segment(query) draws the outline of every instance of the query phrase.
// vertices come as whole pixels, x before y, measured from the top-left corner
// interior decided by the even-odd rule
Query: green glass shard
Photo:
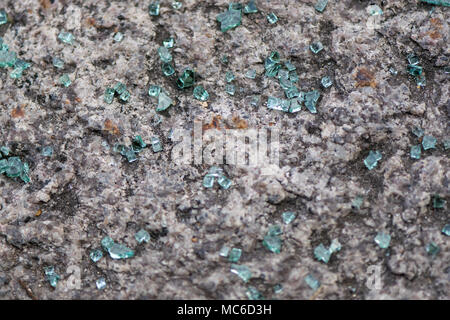
[[[320,283],[313,275],[309,274],[304,279],[308,286],[315,291],[316,290],[320,287]]]
[[[233,81],[235,77],[234,78],[234,74],[230,71],[227,71],[225,77],[227,82],[229,83]]]
[[[398,73],[398,72],[394,67],[390,67],[389,70],[389,72],[393,75],[397,75]]]
[[[274,253],[281,253],[282,241],[278,236],[274,235],[267,234],[264,238],[263,241],[263,245],[269,250]]]
[[[363,203],[364,199],[364,197],[360,195],[358,195],[353,201],[351,206],[356,209],[359,210]]]
[[[113,40],[116,42],[121,42],[123,40],[124,36],[121,32],[116,32],[113,37]]]
[[[278,21],[278,17],[275,15],[276,14],[272,12],[267,15],[267,19],[270,24],[274,24]]]
[[[218,179],[218,184],[224,189],[229,189],[230,185],[231,187],[232,181],[226,177],[222,175]]]
[[[252,0],[246,4],[243,10],[243,11],[245,14],[256,13],[258,12],[258,10],[254,1]]]
[[[256,70],[252,69],[251,69],[247,71],[245,75],[245,77],[251,79],[255,79],[256,77]]]
[[[366,10],[371,16],[382,15],[383,13],[382,9],[377,5],[369,5],[366,9]]]
[[[329,88],[332,84],[332,79],[331,81],[330,77],[326,76],[321,79],[321,83],[324,88]]]
[[[450,224],[447,224],[443,227],[442,232],[443,234],[447,236],[450,236]]]
[[[310,45],[310,50],[315,54],[316,54],[323,50],[323,46],[321,42],[315,42]]]
[[[254,107],[258,107],[260,99],[260,96],[256,95],[252,97],[250,102],[250,106],[251,105]]]
[[[247,296],[249,300],[264,300],[264,298],[262,294],[254,287],[253,286],[249,286],[246,292],[246,296]]]
[[[42,148],[41,154],[46,157],[51,157],[53,154],[53,147],[51,146],[44,146],[46,147]]]
[[[328,0],[318,0],[315,6],[314,7],[317,11],[322,13],[325,9],[328,3]]]
[[[160,58],[163,62],[171,62],[172,60],[172,56],[169,50],[164,46],[160,46],[157,51]]]
[[[207,91],[202,87],[204,86],[198,85],[200,86],[196,86],[193,91],[194,98],[201,101],[207,101],[209,97],[209,95]]]
[[[329,263],[328,262],[331,256],[331,252],[327,249],[325,247],[321,242],[314,250],[314,255],[317,260],[325,263]]]
[[[151,85],[148,91],[148,94],[153,97],[158,97],[161,91],[161,87],[155,85]]]
[[[268,77],[275,77],[278,73],[281,67],[281,65],[280,64],[276,64],[271,67],[267,68],[266,69],[265,76]]]
[[[282,284],[276,284],[273,288],[274,293],[277,294],[281,293],[283,291],[283,287]]]
[[[146,230],[142,229],[135,234],[135,238],[138,243],[144,243],[142,242],[148,243],[150,240],[150,235]]]
[[[2,146],[1,148],[0,146],[0,157],[1,159],[1,154],[5,155],[3,156],[8,156],[11,150],[6,146]]]
[[[282,217],[283,221],[286,225],[291,223],[296,217],[296,213],[289,211],[282,213]]]
[[[269,96],[267,102],[267,108],[277,110],[281,110],[280,108],[281,102],[280,104],[280,99],[275,97]]]
[[[129,91],[125,90],[124,93],[123,91],[121,95],[120,93],[119,99],[124,102],[128,101],[131,95]]]
[[[374,169],[377,165],[378,161],[381,160],[382,157],[380,152],[376,151],[369,151],[369,154],[364,161],[365,166],[370,170]]]
[[[58,36],[58,38],[61,42],[72,45],[74,40],[74,36],[69,32],[60,32]]]
[[[105,251],[109,251],[109,250],[112,246],[114,243],[113,239],[108,236],[106,236],[101,240],[101,244],[103,248]]]
[[[426,135],[423,137],[422,144],[424,150],[435,149],[437,140],[433,136],[429,135]]]
[[[238,248],[232,248],[229,253],[228,260],[231,262],[238,262],[242,254],[242,250]]]
[[[450,140],[444,140],[443,145],[445,150],[446,150],[450,149]]]
[[[172,48],[173,48],[175,41],[173,37],[171,37],[169,38],[164,40],[163,42],[163,46],[169,49]]]
[[[305,93],[304,97],[305,105],[311,113],[317,113],[316,104],[319,98],[320,98],[320,94],[319,91],[315,90]]]
[[[234,95],[236,90],[235,86],[232,84],[227,84],[225,87],[225,92],[231,95]]]
[[[164,90],[162,90],[159,95],[158,98],[158,106],[156,109],[156,111],[163,111],[165,110],[173,104],[173,102],[172,100]]]
[[[52,62],[53,66],[59,69],[62,69],[64,66],[64,61],[62,59],[55,57],[53,57]]]
[[[123,152],[122,155],[126,157],[128,162],[132,163],[138,159],[134,150],[131,148],[126,147]]]
[[[125,92],[127,91],[127,89],[125,85],[121,82],[117,82],[115,86],[114,87],[114,91],[119,95],[120,95]]]
[[[223,13],[219,14],[216,18],[221,24],[221,30],[222,32],[226,32],[231,29],[235,28],[241,24],[242,16],[242,11],[240,10],[229,9],[229,10]]]
[[[446,0],[419,0],[422,2],[435,5],[438,5],[450,7],[450,1]]]
[[[176,10],[181,9],[182,5],[182,2],[177,1],[173,1],[172,4],[172,8]]]
[[[420,61],[418,57],[413,53],[410,53],[407,57],[407,58],[409,65],[413,66],[418,65]]]
[[[240,3],[229,3],[229,10],[242,10],[243,5]]]
[[[334,253],[340,251],[342,247],[342,246],[338,240],[339,239],[333,239],[330,245],[329,249],[330,253]]]
[[[443,209],[445,207],[446,201],[439,196],[439,195],[436,194],[432,196],[432,201],[434,210],[435,209]]]
[[[24,71],[20,68],[15,68],[10,74],[10,78],[15,79],[17,79],[21,77],[23,72]]]
[[[114,98],[115,90],[111,88],[106,88],[104,95],[104,102],[108,104],[110,104],[112,103]]]
[[[162,145],[159,138],[155,136],[151,138],[151,142],[150,143],[152,147],[153,152],[159,152],[163,150]]]
[[[220,58],[221,63],[225,65],[228,64],[229,60],[228,62],[228,56],[224,55]]]
[[[421,145],[415,145],[411,147],[410,153],[410,157],[413,159],[420,159],[421,155]]]
[[[1,9],[0,12],[0,25],[6,24],[8,21],[8,16],[5,10]]]
[[[440,251],[440,250],[439,246],[435,243],[434,242],[430,242],[426,247],[426,251],[430,256],[435,257]]]
[[[142,151],[143,149],[147,147],[147,144],[145,143],[140,135],[137,135],[133,140],[131,146],[134,152],[138,153]]]
[[[288,99],[292,99],[298,97],[300,93],[300,92],[297,87],[293,86],[289,88],[288,87],[285,91],[285,94]]]
[[[119,259],[125,259],[130,258],[134,256],[134,251],[126,246],[122,244],[115,243],[110,246],[108,252],[111,258],[116,260]]]
[[[203,186],[206,188],[212,188],[213,186],[215,181],[215,177],[212,176],[208,174],[204,177],[203,182]]]
[[[160,12],[160,5],[159,1],[151,2],[148,8],[148,11],[151,16],[158,16]]]
[[[102,277],[96,280],[96,286],[98,290],[102,290],[106,288],[106,282],[105,278]]]
[[[412,133],[418,137],[420,138],[421,137],[424,135],[424,130],[419,127],[415,127],[412,129]]]
[[[229,251],[230,253],[230,248],[226,246],[224,246],[220,249],[219,254],[219,256],[226,257],[228,257]]]
[[[267,234],[271,236],[277,236],[282,234],[282,230],[280,225],[276,224],[274,225],[269,226],[269,229]]]
[[[297,73],[298,72],[292,71],[289,74],[289,80],[293,83],[297,83],[299,79],[299,77]]]
[[[417,65],[408,65],[407,68],[408,73],[416,77],[421,75],[423,71],[423,68],[421,66]]]
[[[17,59],[16,54],[15,52],[11,51],[6,51],[2,50],[4,51],[0,51],[0,67],[4,68],[9,67],[13,67]]]
[[[382,232],[379,232],[375,238],[374,240],[377,245],[381,248],[384,249],[388,248],[390,243],[391,237],[390,235]]]
[[[418,87],[425,87],[426,85],[426,78],[424,74],[420,74],[422,75],[416,77],[416,83]]]
[[[1,174],[5,173],[8,167],[8,161],[5,159],[1,159],[0,162],[0,174]]]
[[[174,74],[175,73],[175,69],[173,67],[170,63],[163,63],[162,66],[162,70],[164,75],[166,76],[170,76]]]
[[[103,253],[102,251],[98,249],[95,249],[91,251],[89,255],[91,260],[95,263],[96,262],[97,262],[103,257]]]
[[[289,112],[291,113],[295,113],[301,111],[301,105],[298,100],[299,99],[291,99],[290,102]]]
[[[234,274],[238,275],[244,282],[248,282],[251,279],[252,275],[252,274],[249,268],[246,266],[245,265],[231,264],[231,266],[230,271]]]
[[[192,69],[186,68],[188,69],[185,69],[177,81],[177,85],[180,89],[184,89],[193,86],[195,82],[195,73]]]
[[[45,275],[46,279],[50,284],[52,287],[56,288],[58,282],[60,278],[60,277],[58,274],[57,275],[53,266],[49,266],[44,268]]]
[[[5,43],[4,42],[2,38],[0,36],[0,51],[8,51],[9,49],[8,45]]]

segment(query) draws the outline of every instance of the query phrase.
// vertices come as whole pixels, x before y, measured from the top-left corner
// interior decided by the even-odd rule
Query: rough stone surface
[[[229,6],[227,1],[183,1],[182,9],[173,10],[169,2],[162,2],[159,17],[148,16],[148,1],[65,0],[1,1],[13,22],[0,26],[0,36],[20,58],[33,63],[18,80],[9,78],[7,69],[0,69],[0,144],[9,144],[13,153],[30,164],[30,184],[0,176],[0,299],[29,299],[18,279],[28,285],[37,299],[245,299],[248,286],[256,287],[266,298],[273,297],[272,287],[280,282],[284,288],[278,299],[309,299],[314,294],[303,279],[312,272],[322,285],[314,295],[318,299],[450,299],[450,243],[440,230],[449,222],[448,209],[434,210],[429,202],[434,193],[449,201],[449,159],[441,141],[449,138],[450,82],[444,68],[450,62],[450,8],[420,4],[412,0],[361,1],[353,0],[330,1],[323,14],[314,10],[315,0],[257,1],[258,13],[242,16],[242,25],[223,34],[215,17]],[[171,129],[191,129],[195,120],[235,127],[264,128],[276,123],[282,128],[280,165],[254,169],[224,164],[224,174],[234,181],[230,189],[202,188],[202,180],[210,165],[177,165],[170,159],[174,142],[167,138]],[[316,89],[321,92],[316,115],[304,110],[291,114],[267,109],[263,104],[269,95],[281,97],[282,91],[275,80],[264,77],[264,59],[274,50],[297,67],[299,89],[305,92]],[[147,143],[153,135],[161,138],[165,150],[156,154],[147,149],[139,153],[139,160],[131,163],[111,150],[116,141],[129,145],[133,136],[141,135]],[[88,255],[106,235],[137,251],[134,258],[116,261],[106,257],[93,264]],[[283,230],[283,247],[280,254],[273,254],[263,247],[264,230],[280,220],[284,211],[297,212],[297,218]],[[243,248],[241,262],[250,268],[253,277],[247,285],[229,272],[230,263],[217,253],[224,246]],[[176,77],[185,67],[195,68],[198,84],[208,88],[209,102],[193,100],[192,89],[177,90]],[[410,131],[417,126],[438,139],[438,148],[425,151],[419,161],[409,158],[410,145],[421,143]],[[171,77],[163,77],[157,50],[170,35],[176,38],[171,51],[177,72]],[[176,104],[160,114],[163,122],[154,122],[157,101],[146,93],[151,83],[163,87]],[[417,88],[414,79],[406,73],[408,53],[414,51],[419,56],[427,81],[426,87]],[[313,249],[322,242],[327,248],[335,237],[344,245],[326,265],[314,259]],[[115,98],[112,104],[103,103],[104,89],[122,81],[132,95],[126,104]],[[381,267],[382,289],[367,288],[368,266]],[[380,150],[384,158],[369,172],[362,162],[370,150]],[[48,285],[42,269],[53,264],[61,278],[55,290]],[[393,236],[388,250],[381,250],[372,240],[380,229]],[[230,69],[235,75],[236,95],[226,94],[223,74]],[[142,228],[150,232],[152,241],[138,247],[133,235]],[[74,34],[75,45],[63,44],[56,38],[62,29]],[[433,260],[426,254],[425,245],[433,240],[442,250]],[[379,4],[384,15],[370,17],[365,10],[369,4]],[[66,72],[74,81],[69,88],[60,87],[56,80]],[[310,43],[320,40],[325,48],[315,56],[309,49]],[[323,91],[319,80],[327,74],[333,79],[333,86]],[[364,202],[359,211],[351,208],[352,199],[364,194]],[[40,152],[44,145],[53,145],[53,158],[43,157]],[[61,70],[52,67],[52,57],[59,56],[66,62]],[[95,281],[103,276],[109,285],[103,291],[96,290]],[[280,18],[276,24],[269,25],[265,16],[272,11]],[[245,79],[245,70],[256,69],[257,79]],[[261,95],[259,108],[249,104],[254,95]],[[116,31],[126,35],[120,44],[112,39]],[[228,56],[228,66],[219,61],[225,52]],[[389,72],[390,66],[399,70],[396,76]]]

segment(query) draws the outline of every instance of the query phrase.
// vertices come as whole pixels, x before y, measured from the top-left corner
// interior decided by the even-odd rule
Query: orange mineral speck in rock
[[[211,123],[207,124],[203,124],[202,128],[204,132],[205,131],[211,129],[215,129],[220,130],[220,122],[222,118],[220,115],[217,115],[216,117],[215,115],[211,121]]]
[[[371,86],[369,87],[375,88],[377,84],[376,85],[375,77],[372,71],[371,71],[364,67],[360,67],[362,68],[359,68],[354,76],[354,77],[356,81],[356,87],[360,88],[361,87],[366,87]]]
[[[42,210],[40,209],[36,212],[35,216],[38,217],[42,214]]]
[[[234,122],[236,130],[237,129],[246,129],[248,128],[248,124],[246,120],[242,119],[241,120],[239,116],[233,116],[232,121]]]
[[[14,108],[11,113],[12,118],[23,118],[25,116],[25,112],[23,107],[21,105],[20,107]]]
[[[104,127],[105,131],[109,132],[111,134],[115,135],[119,135],[121,134],[119,129],[118,126],[109,119],[106,119],[104,123]]]

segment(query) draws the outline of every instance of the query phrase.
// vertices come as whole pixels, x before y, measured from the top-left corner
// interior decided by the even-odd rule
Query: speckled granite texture
[[[449,220],[449,151],[443,148],[442,141],[449,138],[449,74],[444,72],[450,58],[449,8],[424,5],[412,0],[396,1],[331,0],[322,15],[314,10],[315,0],[256,1],[260,13],[244,15],[241,26],[222,34],[215,16],[227,9],[227,1],[184,1],[181,10],[172,9],[170,1],[162,1],[160,17],[149,17],[147,1],[0,0],[0,8],[7,10],[12,22],[0,27],[0,36],[19,57],[33,63],[20,80],[12,80],[7,69],[0,69],[0,144],[8,144],[14,153],[30,164],[30,184],[0,176],[0,299],[30,299],[24,287],[28,287],[37,299],[246,299],[245,291],[249,285],[256,287],[268,299],[450,299],[450,242],[440,231]],[[171,129],[192,129],[194,121],[230,127],[266,128],[275,123],[280,126],[280,165],[255,169],[223,164],[224,171],[235,183],[229,190],[202,188],[202,181],[209,165],[175,165],[170,153],[176,143],[167,138]],[[277,82],[263,76],[264,59],[274,49],[298,68],[300,90],[320,89],[322,95],[315,115],[304,110],[291,115],[265,108],[266,96],[283,94]],[[205,103],[192,99],[192,88],[181,92],[175,87],[176,76],[163,77],[157,49],[169,35],[176,39],[172,52],[178,74],[186,66],[194,67],[211,98]],[[164,152],[143,151],[133,164],[111,150],[113,145],[139,134],[148,142],[155,134],[163,140]],[[136,258],[117,261],[106,256],[95,265],[87,256],[106,234],[136,250]],[[293,223],[284,227],[282,253],[273,254],[261,245],[269,224],[281,223],[281,214],[288,209],[298,214]],[[243,248],[241,262],[251,269],[254,277],[246,284],[229,271],[230,263],[217,254],[223,245]],[[410,146],[420,141],[410,131],[417,125],[438,139],[437,149],[423,152],[420,161],[409,158]],[[146,93],[151,83],[163,86],[177,104],[161,114],[162,123],[155,123],[155,101]],[[420,89],[406,72],[406,55],[413,51],[419,56],[428,84]],[[122,105],[117,98],[109,105],[103,102],[103,91],[118,80],[124,82],[131,93],[130,101]],[[327,246],[337,237],[343,246],[327,265],[314,259],[313,250],[320,242]],[[367,288],[368,266],[381,267],[381,290]],[[362,162],[370,150],[379,150],[384,157],[373,171],[367,170]],[[53,264],[62,278],[54,290],[45,279],[43,267]],[[225,92],[225,72],[230,69],[236,76],[237,93],[232,97]],[[393,236],[388,250],[380,249],[373,240],[379,230]],[[143,227],[153,236],[149,244],[137,245],[133,234]],[[56,40],[62,29],[72,32],[77,40],[73,47]],[[315,295],[303,279],[311,272],[323,285]],[[433,194],[439,194],[448,201],[445,209],[435,210],[430,203]],[[432,259],[424,249],[431,240],[440,246],[441,252]],[[385,13],[373,18],[366,11],[368,4],[378,4]],[[57,82],[62,73],[69,73],[73,84],[66,89]],[[361,210],[351,209],[351,203],[358,194],[366,195]],[[326,49],[314,56],[308,46],[319,39]],[[322,90],[319,79],[328,74],[334,81],[332,88]],[[41,155],[41,147],[51,144],[55,150],[51,159]],[[53,55],[66,61],[63,71],[52,67]],[[98,291],[94,281],[103,276],[107,281],[106,290]],[[271,26],[265,15],[274,11],[280,20]],[[258,71],[255,81],[243,76],[250,67]],[[122,43],[112,41],[116,30],[125,34]],[[249,102],[254,94],[262,95],[258,108]],[[281,282],[285,289],[274,295],[273,286]],[[229,56],[228,67],[219,61],[223,53]],[[398,70],[397,76],[388,72],[390,66]]]

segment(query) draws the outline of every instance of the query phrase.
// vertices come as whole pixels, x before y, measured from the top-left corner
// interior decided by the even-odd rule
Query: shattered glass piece
[[[70,86],[71,82],[71,81],[68,75],[67,74],[63,74],[59,79],[59,82],[65,87],[66,87]]]
[[[113,40],[116,42],[121,42],[123,40],[124,36],[121,32],[116,32],[113,37]]]
[[[229,251],[230,253],[230,248],[226,246],[224,246],[220,249],[219,254],[219,256],[226,257],[228,257]]]
[[[342,247],[342,246],[338,240],[339,239],[333,239],[329,248],[330,253],[334,253],[340,251]]]
[[[147,147],[147,144],[145,143],[140,135],[138,135],[133,139],[131,147],[134,152],[138,153],[142,151],[143,149]]]
[[[169,38],[164,40],[163,42],[163,46],[169,49],[172,48],[173,48],[175,41],[173,37],[171,37]]]
[[[242,10],[242,6],[244,6],[240,3],[233,3],[233,2],[229,4],[229,10]]]
[[[223,189],[227,189],[231,186],[232,182],[231,180],[226,177],[222,175],[218,179],[218,183]]]
[[[289,78],[289,71],[287,70],[281,69],[278,71],[277,78],[280,80],[288,80]],[[291,83],[288,87],[292,86],[292,85]]]
[[[382,9],[377,5],[369,5],[366,9],[366,11],[369,15],[374,16],[378,15],[382,15],[383,13]]]
[[[381,248],[384,249],[388,248],[390,243],[391,237],[389,234],[386,234],[382,232],[379,232],[375,238],[374,240],[377,245]]]
[[[330,77],[326,76],[321,79],[321,83],[324,88],[329,88],[332,84],[332,79],[331,81]]]
[[[412,129],[412,133],[418,137],[420,138],[421,137],[424,135],[424,130],[419,127],[416,127]]]
[[[239,276],[244,282],[248,282],[251,279],[252,275],[252,274],[249,268],[246,266],[245,265],[231,264],[231,266],[230,271],[235,274]]]
[[[162,67],[163,74],[166,76],[170,76],[174,74],[175,73],[175,69],[173,67],[170,63],[163,63],[161,69]]]
[[[44,146],[46,147],[42,148],[41,154],[46,157],[51,157],[53,154],[53,147],[51,146]]]
[[[15,64],[14,62],[14,67],[18,69],[21,69],[22,71],[28,69],[31,65],[32,64],[21,59],[16,59]]]
[[[109,251],[109,250],[112,246],[114,243],[113,239],[108,236],[106,236],[101,240],[101,244],[105,251]]]
[[[440,5],[450,7],[450,1],[446,0],[419,0],[422,2],[429,3],[427,4]]]
[[[19,68],[15,68],[10,74],[10,78],[15,79],[17,79],[21,77],[23,72],[23,69]]]
[[[3,146],[1,147],[0,148],[0,153],[1,151],[0,157],[1,159],[1,154],[5,155],[3,156],[8,156],[10,152],[10,150],[7,146]]]
[[[359,195],[353,200],[352,205],[352,207],[359,210],[363,203],[364,199],[364,197],[360,195]]]
[[[236,90],[235,85],[231,84],[227,84],[225,88],[225,90],[228,94],[233,95],[234,95]]]
[[[289,74],[289,80],[293,83],[297,83],[299,79],[299,77],[297,73],[298,72],[292,71]]]
[[[276,14],[272,12],[267,15],[267,19],[270,24],[274,24],[278,21],[278,17],[275,15]]]
[[[60,277],[58,274],[57,275],[53,266],[48,266],[50,267],[45,267],[44,270],[46,278],[46,279],[50,284],[52,287],[56,288],[58,282],[60,278]]]
[[[223,13],[220,13],[216,18],[221,24],[221,30],[222,32],[226,32],[231,29],[235,28],[241,24],[242,16],[242,11],[240,10],[229,9],[229,10]]]
[[[327,249],[325,247],[322,243],[321,244],[317,246],[314,250],[314,254],[315,258],[319,261],[322,261],[327,264],[331,256],[331,252]]]
[[[275,236],[281,235],[282,234],[282,230],[280,225],[277,224],[269,226],[268,235]]]
[[[164,46],[160,46],[157,51],[160,58],[163,62],[171,62],[172,60],[172,56],[169,50]]]
[[[274,253],[281,253],[282,241],[278,236],[274,235],[267,234],[264,238],[263,241],[263,245],[269,250]]]
[[[149,15],[154,16],[158,16],[160,12],[160,5],[159,1],[151,2],[148,8]]]
[[[297,87],[293,86],[285,90],[285,94],[288,99],[292,99],[298,97],[300,93]]]
[[[245,77],[251,79],[255,79],[256,77],[256,70],[252,69],[251,69],[247,71],[245,75]]]
[[[393,75],[397,75],[398,73],[398,72],[394,67],[390,67],[389,70],[389,72]]]
[[[130,258],[134,256],[134,251],[126,246],[122,244],[115,243],[113,244],[112,244],[108,251],[109,254],[111,258],[116,260],[119,259],[125,259]]]
[[[310,50],[315,54],[319,53],[324,48],[321,42],[315,42],[310,45]]]
[[[279,64],[275,64],[270,67],[266,68],[265,76],[268,77],[275,77],[278,73],[281,67],[281,65]]]
[[[249,1],[247,5],[246,4],[243,10],[243,11],[245,14],[256,13],[258,12],[258,10],[254,1],[252,0],[250,1]]]
[[[258,107],[260,98],[260,96],[256,95],[252,97],[250,104],[254,107]]]
[[[156,97],[158,97],[161,91],[161,87],[155,85],[151,85],[148,91],[149,96]]]
[[[433,136],[429,135],[425,135],[423,138],[422,143],[423,149],[426,150],[431,149],[435,149],[437,140]]]
[[[133,162],[137,160],[137,158],[136,154],[132,148],[130,148],[126,147],[123,153],[123,154],[127,159],[128,162]]]
[[[407,58],[409,65],[413,66],[418,65],[419,65],[420,60],[419,59],[414,53],[410,53],[407,57]]]
[[[231,262],[238,262],[242,254],[242,250],[238,248],[232,248],[229,253],[228,260]]]
[[[381,153],[380,153],[377,151],[371,151],[373,150],[369,151],[369,154],[364,161],[365,166],[370,170],[374,169],[377,165],[378,162],[381,158]]]
[[[64,66],[64,61],[62,59],[55,57],[53,57],[52,62],[53,66],[59,69],[62,69]]]
[[[432,196],[432,201],[434,210],[435,209],[443,209],[445,207],[446,201],[438,195],[436,194]]]
[[[283,291],[283,287],[282,284],[276,284],[273,288],[274,293],[277,294],[281,293]]]
[[[434,242],[430,242],[426,247],[426,251],[430,256],[435,257],[440,251],[440,250],[439,246],[435,243]]]
[[[74,40],[74,36],[69,32],[60,32],[58,36],[58,39],[64,43],[72,45]]]
[[[120,93],[119,99],[125,102],[128,101],[131,95],[129,92],[130,91],[125,90],[124,93],[123,91],[121,95]]]
[[[246,292],[246,294],[249,300],[263,300],[264,298],[262,294],[254,287],[253,286],[249,286]]]
[[[8,17],[6,11],[2,9],[1,11],[0,9],[0,25],[6,24],[8,21]]]
[[[312,114],[317,113],[316,104],[320,96],[320,94],[318,90],[315,90],[305,93],[304,97],[305,105]]]
[[[291,113],[295,113],[301,111],[301,105],[298,101],[298,97],[297,99],[292,99],[290,102],[289,112]]]
[[[420,74],[422,75],[416,77],[416,83],[418,87],[425,87],[426,85],[426,78],[424,74]]]
[[[325,9],[328,3],[328,0],[318,0],[315,6],[314,7],[318,12],[322,13]]]
[[[408,65],[407,68],[408,73],[416,77],[421,75],[423,71],[423,68],[421,66],[417,65]]]
[[[151,144],[153,152],[159,152],[163,150],[162,145],[159,138],[155,136],[151,138]]]
[[[304,279],[308,286],[315,291],[320,287],[320,283],[313,275],[309,274]]]
[[[225,75],[226,80],[228,83],[232,82],[235,78],[233,73],[231,71],[227,71],[229,72],[226,72],[226,77]]]
[[[211,176],[212,175],[208,174],[204,177],[202,185],[206,188],[212,188],[214,184],[215,181],[215,177]]]
[[[96,280],[96,286],[98,290],[102,290],[106,288],[106,281],[104,277],[102,277]]]
[[[127,89],[125,85],[121,82],[117,82],[115,86],[114,87],[114,91],[119,95],[120,95],[126,91],[127,91]]]
[[[414,159],[420,159],[421,155],[421,145],[415,145],[411,147],[410,153],[410,157]]]
[[[290,72],[296,70],[296,68],[290,61],[286,61],[285,64],[286,69]]]
[[[102,251],[98,249],[95,249],[91,251],[89,255],[91,260],[95,263],[96,262],[97,262],[103,257],[103,253]]]
[[[143,242],[148,243],[150,240],[150,235],[146,230],[142,229],[135,234],[135,238],[137,242],[141,244]]]
[[[445,150],[446,150],[450,149],[450,140],[444,140],[443,145]]]
[[[173,1],[172,4],[172,8],[176,10],[181,9],[182,5],[182,2],[178,1]]]
[[[187,88],[193,86],[195,82],[195,74],[193,70],[188,68],[187,69],[186,68],[178,79],[177,82],[178,87],[181,89]]]
[[[224,55],[220,58],[221,63],[225,65],[228,64],[229,60],[228,62],[228,56]]]
[[[443,234],[447,236],[450,236],[450,224],[447,224],[443,227],[442,232]]]
[[[113,101],[115,92],[114,89],[110,88],[106,88],[104,95],[104,102],[108,104],[111,104]]]
[[[287,90],[293,87],[294,87],[294,86],[291,81],[290,82],[287,78],[281,77],[279,79],[280,86],[281,86],[283,90]],[[280,70],[279,74],[282,71],[284,70]]]
[[[163,89],[161,91],[158,96],[158,106],[156,109],[156,111],[163,111],[165,110],[172,105],[173,101],[172,100]]]
[[[0,50],[0,67],[4,68],[9,67],[13,67],[17,59],[16,54],[15,52],[11,51],[6,51],[2,50],[1,52]]]

